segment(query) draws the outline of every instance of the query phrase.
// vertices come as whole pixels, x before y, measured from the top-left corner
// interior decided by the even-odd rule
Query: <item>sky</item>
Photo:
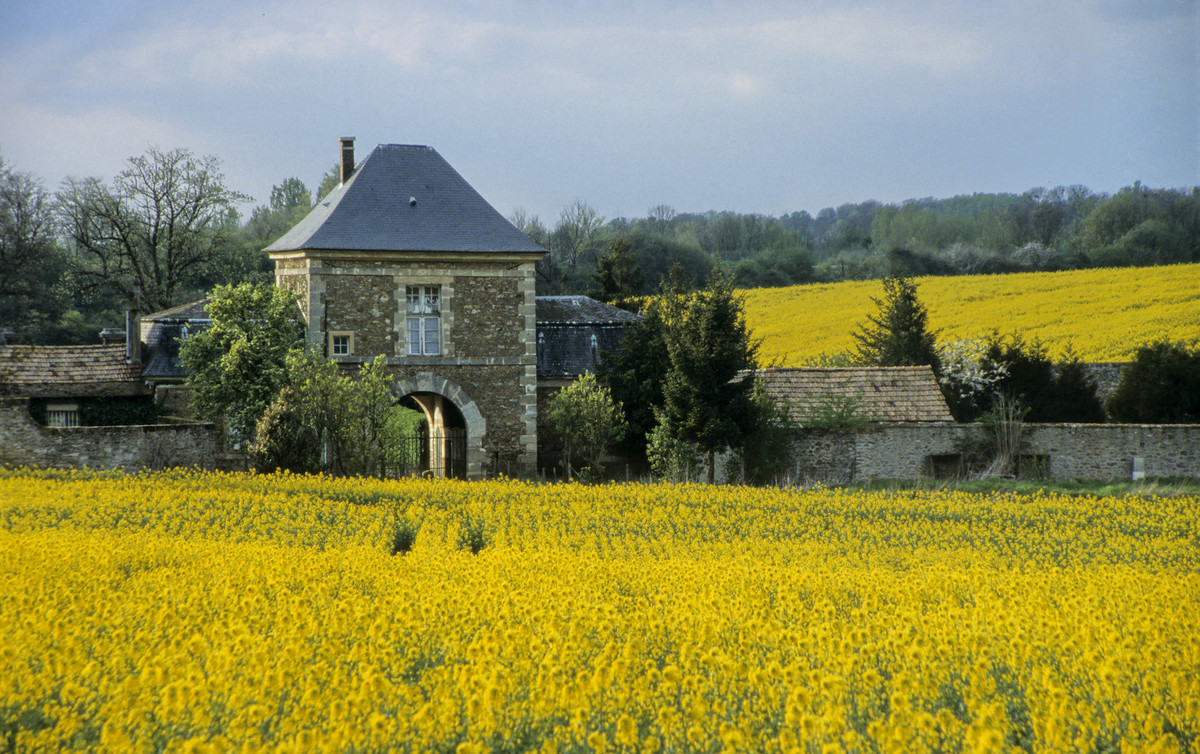
[[[1149,187],[1200,186],[1200,0],[877,0],[847,1],[489,0],[265,0],[5,0],[0,6],[0,156],[10,167],[36,175],[53,191],[66,176],[112,179],[133,155],[179,147],[220,158],[227,185],[266,205],[272,186],[297,176],[312,188],[338,159],[338,137],[353,136],[360,159],[380,142],[431,145],[503,215],[520,210],[552,227],[565,207],[581,199],[605,218],[645,216],[657,204],[683,212],[722,210],[779,215],[868,200],[886,201],[1079,184],[1106,193],[1138,181]]]

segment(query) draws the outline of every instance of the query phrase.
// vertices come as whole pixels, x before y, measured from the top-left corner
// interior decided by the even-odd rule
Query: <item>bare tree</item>
[[[197,157],[188,149],[178,148],[165,152],[153,147],[144,155],[128,159],[128,167],[116,176],[110,188],[95,178],[68,179],[58,194],[58,209],[63,234],[70,244],[72,269],[82,288],[112,288],[128,299],[135,297],[139,280],[145,305],[155,310],[175,305],[218,266],[228,248],[227,234],[237,230],[235,205],[251,198],[227,188],[216,156]]]
[[[575,271],[580,260],[583,256],[594,251],[600,231],[604,224],[605,218],[598,215],[595,209],[582,200],[577,199],[569,206],[562,210],[559,221],[551,238],[552,250],[568,265],[571,272]]]

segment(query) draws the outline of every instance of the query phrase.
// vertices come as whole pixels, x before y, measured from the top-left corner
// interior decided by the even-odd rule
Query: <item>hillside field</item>
[[[520,482],[386,481],[172,471],[137,475],[0,470],[0,749],[12,751],[581,752],[1196,751],[1200,719],[1200,499],[1193,496],[1094,497],[1085,495],[718,488],[695,485],[539,485]],[[393,554],[407,532],[416,535],[408,554]]]
[[[1172,266],[951,277],[925,277],[916,279],[919,297],[929,311],[930,327],[942,342],[986,336],[995,331],[1040,340],[1057,359],[1069,344],[1083,361],[1129,361],[1137,347],[1162,337],[1182,341],[1200,340],[1200,264]],[[762,343],[759,359],[762,366],[803,366],[815,360],[855,349],[852,333],[877,308],[871,299],[883,296],[879,280],[744,290],[747,323]]]

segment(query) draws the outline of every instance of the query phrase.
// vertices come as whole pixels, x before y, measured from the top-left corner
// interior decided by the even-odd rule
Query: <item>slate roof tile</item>
[[[270,252],[313,250],[474,252],[546,252],[487,203],[431,146],[386,144],[377,146],[354,170],[350,178],[327,196],[302,221],[266,249]]]

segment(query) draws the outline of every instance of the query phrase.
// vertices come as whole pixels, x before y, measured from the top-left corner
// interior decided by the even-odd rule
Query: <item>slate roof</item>
[[[430,146],[386,144],[377,146],[356,168],[350,178],[326,197],[303,220],[265,250],[269,252],[317,250],[545,253],[544,249],[532,241],[489,204]]]
[[[207,306],[212,301],[211,297],[204,298],[168,309],[141,316],[142,323],[148,322],[174,320],[182,321],[202,319],[207,321],[208,317]]]
[[[760,370],[757,375],[769,395],[777,402],[785,399],[790,406],[793,420],[803,423],[806,408],[834,396],[851,397],[858,401],[861,413],[873,421],[900,422],[954,422],[931,368],[927,366],[905,367],[819,368],[781,368]]]
[[[540,296],[536,298],[536,319],[538,323],[627,323],[637,319],[637,315],[627,311],[582,295],[569,296]]]
[[[584,296],[543,296],[536,298],[537,341],[537,373],[539,378],[574,378],[590,371],[594,373],[604,353],[618,352],[627,325],[637,319],[637,315]]]
[[[145,346],[144,366],[142,372],[143,378],[159,380],[181,380],[187,375],[179,359],[179,348],[186,334],[193,334],[209,326],[210,321],[207,309],[212,297],[205,298],[165,310],[146,315],[141,318],[141,339]]]
[[[125,344],[112,345],[54,346],[36,346],[17,345],[0,347],[0,396],[17,396],[37,398],[62,398],[139,395],[147,392],[140,378],[140,367],[125,362]]]

